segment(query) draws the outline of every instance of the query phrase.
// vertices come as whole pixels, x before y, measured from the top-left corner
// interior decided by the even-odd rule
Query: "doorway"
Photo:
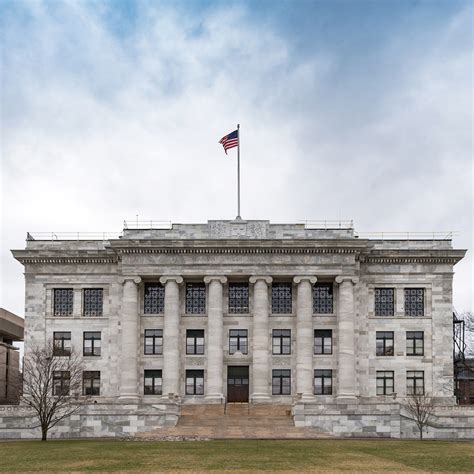
[[[248,402],[249,398],[249,366],[228,366],[227,371],[227,402]]]

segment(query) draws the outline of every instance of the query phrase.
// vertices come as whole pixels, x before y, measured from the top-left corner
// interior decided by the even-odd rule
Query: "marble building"
[[[161,424],[175,423],[182,404],[222,404],[236,402],[292,405],[295,425],[312,426],[334,409],[340,423],[349,424],[350,414],[341,418],[341,410],[351,406],[360,417],[369,406],[393,414],[394,405],[407,394],[427,392],[445,405],[453,405],[452,283],[454,265],[462,259],[466,250],[453,249],[451,239],[431,238],[367,239],[355,232],[351,223],[332,225],[272,224],[266,220],[215,221],[204,224],[174,224],[164,228],[125,228],[119,238],[44,240],[29,235],[25,249],[12,251],[15,258],[24,265],[26,295],[25,318],[25,354],[30,346],[53,338],[59,354],[74,348],[83,354],[84,368],[83,394],[93,398],[100,406],[113,406],[128,415],[154,407],[170,417]],[[326,421],[325,430],[336,431],[334,421]],[[400,422],[388,430],[400,431]],[[146,429],[148,422],[135,430]]]

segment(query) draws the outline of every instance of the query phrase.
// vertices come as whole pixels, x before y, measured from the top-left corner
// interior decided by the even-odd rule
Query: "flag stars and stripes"
[[[227,150],[238,146],[239,144],[239,131],[235,130],[222,138],[219,142],[219,143],[223,145],[225,153],[227,154]]]

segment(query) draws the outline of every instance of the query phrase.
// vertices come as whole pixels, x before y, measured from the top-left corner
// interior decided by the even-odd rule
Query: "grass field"
[[[74,441],[29,441],[0,443],[0,472],[31,472],[132,471],[136,472],[177,471],[197,472],[202,471],[250,472],[261,471],[327,472],[344,470],[352,472],[470,472],[474,472],[474,442],[359,440],[246,441],[137,442],[78,440]]]

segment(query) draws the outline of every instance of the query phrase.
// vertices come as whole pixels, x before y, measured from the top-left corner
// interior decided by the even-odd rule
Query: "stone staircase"
[[[231,403],[226,405],[183,405],[178,423],[175,427],[166,427],[143,433],[138,433],[134,438],[143,440],[184,439],[306,439],[329,438],[329,434],[319,432],[313,428],[295,428],[291,414],[291,406],[285,405],[254,405],[246,403]]]

